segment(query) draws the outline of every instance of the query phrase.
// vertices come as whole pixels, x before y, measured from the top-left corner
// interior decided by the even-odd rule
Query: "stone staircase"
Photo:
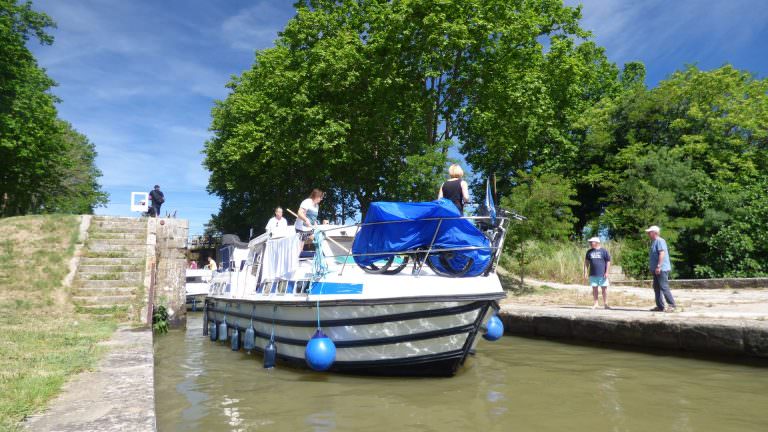
[[[71,291],[72,301],[79,312],[94,315],[110,315],[124,321],[140,321],[139,313],[144,303],[145,290],[144,283],[146,251],[147,219],[94,216],[88,231],[88,238],[82,253]]]

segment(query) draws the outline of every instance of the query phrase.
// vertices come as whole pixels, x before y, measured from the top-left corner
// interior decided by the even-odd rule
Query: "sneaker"
[[[660,312],[664,311],[664,309],[657,307],[653,307],[655,308],[650,309],[650,311],[655,312]]]
[[[676,308],[674,307],[669,307],[665,309],[664,312],[671,313],[672,313],[676,312]]]
[[[592,307],[593,311],[595,309],[597,309],[598,305],[599,304],[594,304]]]
[[[611,309],[611,307],[607,305],[604,305],[604,309],[609,310]]]

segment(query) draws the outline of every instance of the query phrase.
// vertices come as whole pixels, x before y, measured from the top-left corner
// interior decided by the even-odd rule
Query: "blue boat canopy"
[[[371,204],[362,227],[355,237],[352,249],[353,254],[381,254],[375,255],[354,256],[356,263],[362,266],[369,266],[378,261],[389,259],[399,252],[412,251],[421,248],[426,252],[434,236],[432,249],[456,249],[448,252],[430,254],[429,261],[430,267],[450,276],[476,276],[482,274],[488,267],[493,255],[489,239],[469,221],[462,219],[443,219],[441,223],[437,218],[457,218],[461,216],[453,203],[445,198],[436,201],[412,203],[394,202],[375,202]],[[439,232],[434,234],[440,223]],[[481,248],[466,250],[461,248]]]

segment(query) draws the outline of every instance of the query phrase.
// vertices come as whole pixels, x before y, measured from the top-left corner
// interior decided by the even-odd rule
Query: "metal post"
[[[349,248],[348,253],[345,257],[342,267],[338,275],[341,276],[348,260],[352,253],[351,248],[350,250]],[[357,224],[356,229],[355,236],[353,236],[353,240],[359,232],[360,226],[361,225]]]
[[[441,226],[442,220],[441,218],[438,222],[438,223],[437,227],[430,244],[426,255],[425,256],[424,260],[419,267],[418,272],[417,270],[416,276],[419,276],[424,264],[429,257],[431,251],[433,247],[434,242]]]

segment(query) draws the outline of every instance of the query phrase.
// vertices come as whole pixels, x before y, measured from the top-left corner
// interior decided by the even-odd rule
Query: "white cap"
[[[654,225],[652,226],[650,226],[647,230],[646,228],[645,232],[654,232],[658,233],[660,232],[660,228],[658,226]]]
[[[588,242],[593,243],[591,242],[595,242],[600,243],[601,242],[599,237],[593,237],[589,239]]]

